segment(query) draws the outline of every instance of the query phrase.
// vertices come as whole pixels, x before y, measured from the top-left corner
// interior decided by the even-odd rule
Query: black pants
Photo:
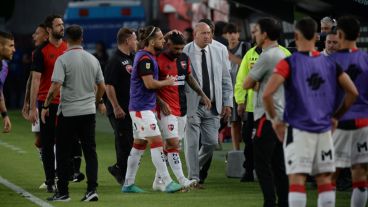
[[[288,206],[288,178],[285,170],[283,150],[282,143],[278,140],[276,135],[273,129],[270,121],[266,120],[264,116],[256,121],[256,133],[253,144],[254,144],[254,162],[255,168],[259,181],[260,186],[262,190],[264,198],[264,207],[284,207]],[[276,194],[278,199],[276,206]]]
[[[46,185],[54,185],[55,175],[55,157],[54,152],[55,136],[56,114],[58,109],[58,105],[56,104],[50,104],[49,107],[49,116],[46,116],[45,119],[46,123],[45,124],[40,120],[39,119],[40,125],[40,137],[41,141],[42,153],[41,155],[46,179]],[[39,115],[40,116],[42,109],[43,102],[39,101],[38,103],[38,107]]]
[[[133,140],[132,121],[129,115],[127,114],[124,119],[116,119],[114,115],[115,114],[112,114],[108,116],[110,123],[114,131],[115,138],[115,142],[116,160],[117,160],[116,164],[121,170],[121,172],[124,179],[126,177],[125,176],[127,168],[127,161],[133,144]]]
[[[87,191],[95,190],[98,184],[97,183],[98,163],[96,150],[95,133],[96,120],[95,119],[95,114],[68,117],[64,117],[61,113],[58,117],[56,145],[57,173],[58,173],[58,189],[61,194],[68,194],[68,176],[70,171],[71,165],[70,159],[71,159],[73,150],[71,146],[76,141],[73,139],[79,138],[82,148],[85,159],[86,165],[87,185]]]
[[[245,121],[245,125],[243,122],[242,133],[242,137],[245,144],[244,150],[244,154],[245,160],[243,164],[244,169],[245,167],[246,173],[246,174],[253,173],[254,167],[253,145],[253,139],[252,134],[253,136],[254,123],[254,119],[253,112],[247,112],[247,120]]]

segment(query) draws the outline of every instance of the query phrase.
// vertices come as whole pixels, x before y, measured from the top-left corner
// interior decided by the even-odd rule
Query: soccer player
[[[161,50],[165,42],[162,32],[158,27],[148,26],[139,30],[138,35],[138,39],[144,48],[136,53],[133,65],[133,69],[131,75],[131,81],[129,107],[130,115],[132,119],[133,134],[134,140],[133,146],[128,159],[128,166],[124,184],[122,188],[122,192],[131,193],[136,193],[145,192],[135,184],[135,179],[141,157],[145,150],[147,143],[150,145],[152,161],[158,173],[161,177],[165,186],[165,192],[174,192],[179,191],[183,186],[173,181],[169,174],[163,154],[163,144],[162,139],[154,112],[156,105],[156,90],[165,86],[169,86],[175,84],[175,78],[170,76],[167,79],[159,81],[158,76],[159,71],[157,62],[155,58],[156,51]]]
[[[307,199],[306,196],[305,183],[307,174],[315,175],[316,180],[318,187],[318,207],[331,207],[335,206],[335,193],[334,188],[331,182],[331,173],[335,171],[334,156],[334,150],[331,135],[332,124],[336,122],[354,101],[357,95],[357,91],[354,85],[348,76],[343,72],[339,66],[328,58],[315,50],[315,42],[317,35],[317,24],[312,18],[304,18],[295,24],[295,38],[298,52],[293,53],[293,55],[280,61],[275,68],[274,72],[269,81],[263,94],[263,102],[267,112],[272,121],[272,125],[280,141],[283,142],[284,147],[286,171],[289,177],[289,192],[288,199],[289,207],[305,207]],[[284,83],[285,93],[285,106],[283,117],[276,113],[273,95]],[[343,103],[338,110],[334,110],[337,90],[341,90],[340,85],[346,93],[346,95]]]
[[[166,36],[166,50],[160,54],[157,58],[159,69],[159,80],[164,80],[168,76],[172,76],[176,78],[176,81],[174,85],[161,88],[158,92],[158,98],[160,105],[160,109],[158,112],[158,123],[162,132],[162,136],[165,141],[165,150],[167,153],[168,162],[176,177],[179,182],[183,187],[187,188],[195,184],[196,180],[189,180],[183,175],[182,165],[179,153],[180,149],[180,140],[184,137],[184,133],[186,122],[187,103],[185,91],[186,83],[202,97],[202,101],[209,110],[211,107],[211,102],[201,89],[197,82],[192,75],[189,57],[185,54],[182,51],[185,45],[185,40],[181,33],[171,32]],[[164,191],[165,189],[163,184],[160,180],[159,175],[156,174],[152,189]]]
[[[62,18],[57,15],[51,15],[45,18],[45,24],[49,37],[49,41],[45,42],[35,49],[33,56],[31,69],[32,77],[30,96],[30,109],[29,120],[35,125],[39,118],[39,113],[41,113],[41,108],[46,98],[49,89],[51,85],[51,76],[54,69],[54,64],[58,56],[62,55],[67,50],[67,44],[61,39],[64,35],[64,26]],[[45,124],[41,122],[40,125],[40,134],[42,149],[42,159],[46,178],[47,192],[54,192],[55,176],[55,158],[54,154],[55,132],[56,113],[60,100],[60,96],[56,96],[54,100],[50,103],[49,115]]]
[[[351,168],[353,192],[351,198],[351,207],[362,207],[366,206],[367,200],[367,183],[368,151],[367,147],[368,141],[368,86],[367,82],[368,76],[368,57],[367,53],[358,49],[356,43],[359,36],[360,24],[358,20],[352,17],[345,16],[338,19],[337,30],[338,41],[340,45],[340,49],[330,57],[340,64],[342,68],[351,78],[358,90],[359,96],[347,113],[339,120],[337,128],[333,135],[333,139],[335,148],[336,172],[333,177],[334,183],[342,168]],[[341,92],[340,97],[345,96]]]
[[[8,116],[3,93],[3,87],[8,70],[6,63],[4,60],[12,60],[13,55],[15,51],[14,38],[12,34],[6,32],[0,31],[0,109],[1,115],[3,119],[3,133],[7,133],[11,131],[11,122],[9,116]]]

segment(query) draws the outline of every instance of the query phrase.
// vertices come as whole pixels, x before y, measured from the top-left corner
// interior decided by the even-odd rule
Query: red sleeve
[[[188,71],[187,69],[187,74],[191,74],[192,72],[190,59],[188,57],[188,63],[187,61],[188,67],[187,65]]]
[[[274,69],[274,73],[276,73],[282,76],[286,79],[288,79],[290,75],[290,67],[288,62],[284,59],[282,60],[276,65]]]

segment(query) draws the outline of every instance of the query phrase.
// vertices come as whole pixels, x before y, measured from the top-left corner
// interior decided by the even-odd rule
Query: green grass
[[[224,161],[227,150],[231,148],[231,143],[227,143],[223,144],[224,149],[221,151],[216,151],[210,173],[205,185],[206,189],[202,190],[195,190],[185,193],[165,194],[167,193],[152,192],[151,187],[154,175],[154,169],[148,150],[144,155],[136,180],[136,184],[149,192],[141,194],[124,194],[120,192],[121,188],[107,171],[107,167],[115,162],[114,140],[110,125],[105,117],[98,116],[96,135],[99,166],[99,183],[98,192],[101,199],[96,203],[81,203],[80,200],[85,192],[86,182],[76,183],[70,183],[70,195],[72,199],[69,203],[51,203],[55,206],[103,206],[146,207],[167,207],[171,206],[190,207],[209,207],[224,206],[239,207],[237,206],[257,207],[262,206],[263,198],[258,183],[242,183],[237,179],[230,179],[225,176],[225,163]],[[0,144],[0,176],[21,187],[39,198],[44,199],[51,195],[42,190],[37,189],[44,180],[44,175],[39,157],[34,145],[34,137],[30,130],[30,124],[23,119],[19,111],[11,111],[10,116],[12,121],[13,129],[10,134],[6,134],[0,133],[0,141],[19,147],[27,153],[20,154]],[[0,184],[0,207],[12,207],[37,206],[4,186]],[[336,206],[341,207],[350,206],[350,192],[338,192],[337,197]],[[317,194],[315,189],[311,189],[308,194],[308,206],[316,206],[316,200]],[[84,165],[82,165],[82,171],[84,171]]]

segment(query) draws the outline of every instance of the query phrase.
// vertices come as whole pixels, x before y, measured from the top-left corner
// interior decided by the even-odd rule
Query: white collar
[[[194,44],[195,50],[199,51],[200,53],[202,49],[204,49],[206,52],[207,53],[209,49],[208,44],[205,48],[200,48],[194,41]]]

